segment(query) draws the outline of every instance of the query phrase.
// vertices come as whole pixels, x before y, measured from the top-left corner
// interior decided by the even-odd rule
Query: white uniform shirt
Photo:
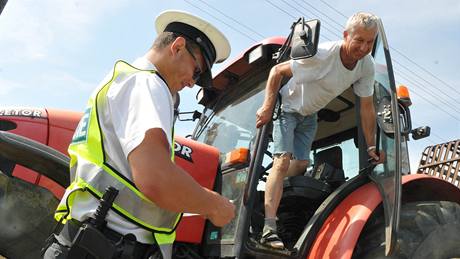
[[[373,93],[374,71],[374,65],[373,58],[369,54],[357,62],[353,70],[349,70],[342,64],[340,56],[340,48],[343,41],[321,43],[318,47],[317,54],[311,58],[299,60],[291,60],[291,67],[293,76],[281,90],[282,102],[282,110],[288,112],[296,112],[305,116],[310,115],[318,111],[324,107],[332,100],[353,84],[354,92],[361,97],[371,96]]]
[[[134,149],[143,141],[146,131],[153,128],[163,129],[171,147],[171,130],[173,126],[173,100],[170,91],[166,84],[158,75],[149,73],[137,73],[117,82],[113,82],[107,94],[107,106],[101,107],[100,114],[102,114],[101,127],[104,134],[104,146],[107,162],[132,182],[132,175],[127,158],[130,152]],[[145,230],[127,221],[110,209],[107,217],[108,227],[122,234],[133,233],[139,242],[146,243],[153,243],[152,233]],[[72,210],[72,218],[82,221],[93,215],[99,203],[92,195],[86,192],[78,192]],[[154,65],[143,57],[134,61],[133,66],[140,69],[151,70],[155,69]],[[112,76],[111,71],[102,84],[106,83]]]

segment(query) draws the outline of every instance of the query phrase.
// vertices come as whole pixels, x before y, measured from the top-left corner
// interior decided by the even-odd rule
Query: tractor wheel
[[[395,251],[391,257],[384,257],[385,245],[385,226],[382,207],[375,211],[363,230],[353,255],[353,258],[362,258],[367,259],[374,258],[393,258],[404,259],[414,258],[421,259],[425,258],[433,259],[460,258],[460,205],[454,202],[442,201],[424,201],[404,204],[401,209],[398,239]]]
[[[40,186],[29,183],[17,178],[11,177],[4,174],[0,171],[0,224],[1,228],[0,233],[0,258],[17,259],[21,259],[25,258],[29,259],[42,258],[40,251],[44,244],[47,237],[51,234],[56,222],[53,218],[54,211],[58,204],[58,200],[54,197],[52,193]]]

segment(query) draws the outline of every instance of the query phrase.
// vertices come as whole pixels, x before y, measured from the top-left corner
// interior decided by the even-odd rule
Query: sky
[[[408,142],[412,171],[416,169],[425,146],[460,139],[460,58],[460,0],[440,0],[434,2],[430,0],[365,0],[273,0],[233,1],[175,0],[162,1],[130,0],[10,0],[0,16],[0,106],[20,106],[54,108],[77,111],[82,111],[91,92],[118,59],[132,61],[146,52],[156,35],[154,24],[155,17],[161,12],[168,9],[184,10],[204,18],[220,29],[229,39],[232,49],[228,62],[245,49],[266,37],[287,36],[291,23],[302,15],[307,19],[318,19],[322,22],[320,42],[341,39],[342,29],[348,16],[359,11],[371,12],[382,18],[389,44],[397,83],[409,86],[413,105],[411,109],[413,127],[429,125],[431,129],[431,136],[421,140]],[[202,110],[195,100],[197,87],[181,92],[181,111]],[[185,136],[193,131],[193,123],[179,122],[176,126],[176,133]],[[214,74],[221,70],[227,62],[213,67]]]

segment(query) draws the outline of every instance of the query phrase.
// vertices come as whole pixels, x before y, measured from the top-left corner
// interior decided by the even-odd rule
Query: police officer
[[[157,37],[148,52],[131,64],[121,61],[116,62],[113,70],[94,91],[69,147],[71,176],[72,183],[67,189],[54,217],[64,225],[59,233],[51,236],[44,250],[44,258],[102,258],[108,254],[113,258],[148,258],[152,245],[159,246],[164,258],[171,258],[176,225],[180,222],[181,212],[196,213],[204,216],[217,226],[225,226],[234,216],[234,205],[226,198],[213,191],[202,187],[186,172],[173,163],[173,100],[177,93],[185,87],[192,87],[196,84],[203,87],[210,87],[212,64],[224,61],[230,54],[230,45],[225,36],[211,24],[198,17],[182,11],[165,11],[156,18]],[[91,223],[105,191],[108,186],[114,187],[118,192],[105,218],[106,224],[95,227]],[[115,252],[106,251],[115,246]]]

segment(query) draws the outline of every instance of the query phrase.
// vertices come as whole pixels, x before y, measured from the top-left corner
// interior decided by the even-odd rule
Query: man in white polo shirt
[[[327,42],[319,45],[317,53],[314,57],[300,60],[290,60],[274,66],[271,70],[267,81],[265,99],[262,107],[256,113],[256,126],[260,127],[271,120],[273,109],[283,76],[291,78],[281,91],[282,101],[281,114],[273,126],[274,150],[274,158],[273,167],[267,179],[265,193],[265,221],[261,243],[270,247],[283,250],[284,244],[277,234],[276,217],[283,190],[283,179],[287,176],[292,176],[302,174],[308,165],[310,149],[316,133],[317,123],[317,112],[353,84],[354,93],[360,97],[362,125],[369,155],[377,163],[381,163],[385,157],[382,153],[379,157],[375,149],[375,113],[373,103],[374,64],[370,54],[377,34],[377,17],[368,13],[357,13],[348,19],[343,35],[343,41]]]

